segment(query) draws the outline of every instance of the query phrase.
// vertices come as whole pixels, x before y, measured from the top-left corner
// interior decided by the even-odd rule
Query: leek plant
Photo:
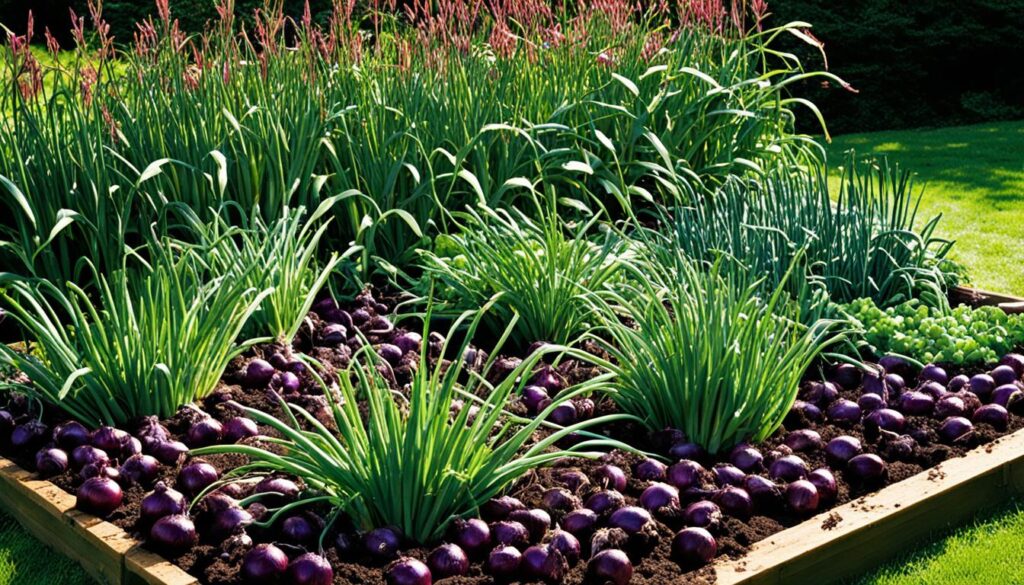
[[[233,271],[210,280],[193,249],[175,250],[166,244],[150,246],[148,264],[124,267],[107,276],[95,271],[96,301],[74,282],[65,288],[44,280],[25,280],[7,273],[0,274],[0,299],[8,308],[9,316],[29,334],[34,352],[22,353],[0,344],[0,362],[24,372],[31,383],[12,385],[92,427],[103,424],[123,425],[141,416],[171,417],[181,406],[212,393],[230,360],[244,351],[251,344],[235,342],[247,319],[256,311],[269,292],[249,288],[246,278],[253,265],[237,267]]]
[[[284,472],[300,478],[310,488],[298,501],[276,511],[270,522],[299,506],[325,502],[337,513],[346,512],[361,530],[395,525],[407,536],[424,544],[442,536],[452,519],[469,514],[532,469],[570,456],[597,457],[594,449],[624,447],[597,434],[564,450],[555,447],[559,440],[574,432],[586,435],[584,427],[631,418],[627,415],[610,415],[561,429],[544,421],[556,406],[579,395],[607,390],[608,376],[600,376],[563,392],[534,419],[522,419],[504,411],[507,402],[525,385],[528,374],[544,356],[554,352],[580,353],[565,347],[550,346],[531,355],[514,371],[493,385],[485,381],[493,356],[480,375],[466,370],[462,360],[432,364],[423,355],[410,385],[400,393],[390,389],[371,350],[362,351],[339,380],[337,394],[322,383],[335,421],[332,429],[298,406],[281,404],[286,418],[280,420],[257,410],[242,408],[246,416],[275,430],[275,437],[261,436],[258,444],[219,445],[195,450],[192,454],[241,453],[251,461],[232,472],[233,477]],[[452,332],[465,326],[471,339],[487,307],[481,311],[464,313],[457,318]],[[443,343],[442,355],[460,346],[453,355],[463,355],[469,342],[456,343],[453,332]],[[534,442],[534,432],[545,425],[553,432]],[[496,357],[512,328],[512,323],[491,354]],[[465,401],[466,406],[454,411],[455,401]]]
[[[762,296],[762,283],[740,264],[723,256],[709,266],[687,258],[676,246],[656,254],[648,253],[643,261],[625,266],[632,276],[627,283],[596,295],[593,307],[605,320],[592,336],[612,357],[602,365],[614,374],[612,397],[622,411],[639,417],[649,429],[678,428],[712,454],[726,450],[743,441],[763,441],[778,428],[795,400],[802,375],[823,350],[840,339],[829,321],[818,320],[808,326],[801,323],[810,290],[804,285],[795,299],[788,296],[786,282],[798,267],[799,256],[791,263],[783,281]],[[668,246],[654,236],[645,238],[648,247]]]

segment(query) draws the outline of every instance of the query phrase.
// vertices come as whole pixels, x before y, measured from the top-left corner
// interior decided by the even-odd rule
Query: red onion
[[[92,433],[90,438],[90,442],[93,446],[106,452],[112,458],[118,458],[128,443],[131,437],[127,432],[108,426],[102,426]]]
[[[404,557],[389,564],[385,570],[385,580],[388,585],[431,585],[432,581],[431,574],[431,570],[422,562],[414,558]]]
[[[743,489],[732,486],[725,486],[716,492],[713,497],[713,501],[728,515],[744,520],[748,519],[753,514],[753,502],[750,495]]]
[[[808,421],[820,421],[823,416],[821,410],[816,405],[800,400],[796,400],[791,409],[791,413],[798,414]]]
[[[430,570],[430,575],[434,578],[440,579],[448,577],[465,575],[468,571],[469,567],[469,560],[465,552],[458,546],[454,544],[443,544],[435,549],[428,555],[427,564]]]
[[[588,582],[599,583],[603,585],[628,585],[632,578],[633,572],[633,566],[626,554],[619,549],[607,549],[599,552],[588,562],[587,569]]]
[[[107,478],[120,483],[120,473],[116,468],[110,467],[104,464],[91,464],[83,467],[78,476],[83,480],[97,477]]]
[[[15,425],[15,417],[7,410],[0,409],[0,445],[8,443]]]
[[[802,459],[794,455],[780,457],[773,462],[769,468],[769,475],[772,479],[790,482],[805,478],[808,472],[808,468],[806,462]]]
[[[541,402],[551,399],[545,389],[539,386],[534,385],[530,385],[523,388],[522,395],[522,401],[529,413],[536,414],[540,409]]]
[[[924,381],[934,381],[944,386],[948,383],[949,379],[945,369],[933,364],[927,364],[921,371],[918,376],[918,379]]]
[[[250,419],[245,417],[236,417],[229,420],[223,427],[223,437],[226,442],[231,443],[236,443],[242,439],[257,436],[259,433],[256,423]]]
[[[332,585],[334,577],[330,563],[324,558],[313,553],[305,553],[294,560],[288,565],[286,576],[290,585]]]
[[[532,542],[539,542],[542,538],[552,523],[551,516],[545,511],[541,509],[532,509],[528,510],[516,510],[510,513],[508,517],[510,521],[518,522],[527,528]]]
[[[526,546],[529,542],[530,537],[529,532],[525,526],[519,522],[506,520],[496,522],[490,526],[491,533],[495,542],[499,544],[520,547]]]
[[[785,444],[794,451],[814,451],[821,448],[822,444],[822,440],[820,434],[815,431],[808,429],[800,429],[787,434],[785,438]]]
[[[975,411],[972,419],[975,424],[988,424],[998,431],[1002,432],[1006,430],[1008,426],[1008,413],[1006,409],[998,404],[993,403],[982,406]]]
[[[642,508],[634,506],[626,506],[619,509],[612,513],[609,519],[609,526],[616,528],[620,528],[628,534],[635,534],[643,531],[649,526],[653,524],[653,520],[649,512]]]
[[[285,519],[281,526],[281,534],[284,540],[293,544],[301,545],[311,543],[318,535],[318,530],[308,518],[301,516],[293,516]]]
[[[874,454],[862,454],[854,457],[848,461],[848,470],[857,478],[863,481],[867,481],[879,479],[885,474],[886,468],[885,462],[878,456]]]
[[[684,510],[683,519],[686,525],[696,527],[716,529],[720,524],[722,520],[722,512],[718,505],[710,501],[702,500],[691,504]]]
[[[300,378],[294,373],[289,371],[275,373],[271,380],[270,384],[271,388],[279,392],[284,395],[292,395],[300,393],[302,386]],[[303,362],[296,362],[301,364]]]
[[[223,425],[216,420],[210,417],[206,417],[192,425],[188,430],[187,435],[187,444],[193,448],[197,448],[212,445],[220,442],[223,434]]]
[[[905,414],[913,416],[927,416],[931,414],[934,409],[935,403],[935,399],[930,395],[926,393],[918,391],[909,391],[901,395],[899,399],[900,408]]]
[[[299,488],[297,484],[289,479],[277,477],[269,477],[260,481],[255,487],[253,491],[254,494],[265,494],[260,500],[269,507],[280,507],[292,501],[299,493]]]
[[[910,373],[911,366],[904,358],[893,355],[888,355],[880,358],[877,364],[881,367],[888,373],[894,373],[902,376]]]
[[[827,410],[826,415],[830,420],[838,424],[853,424],[860,421],[862,413],[858,403],[844,399],[839,399],[832,403]]]
[[[579,540],[574,535],[569,532],[564,530],[556,529],[552,534],[549,543],[551,547],[559,551],[571,566],[576,564],[580,557],[581,547]]]
[[[38,451],[46,442],[50,433],[48,427],[42,422],[35,420],[31,420],[23,424],[14,427],[10,435],[10,444],[17,452],[26,452],[30,453]]]
[[[717,551],[717,544],[713,536],[705,528],[693,527],[682,529],[674,538],[671,545],[673,557],[686,567],[696,567],[705,565],[713,559]]]
[[[682,442],[674,445],[669,449],[669,454],[672,458],[680,460],[699,460],[706,456],[706,452],[703,447],[695,443]]]
[[[142,500],[140,506],[140,519],[146,524],[151,524],[161,517],[182,514],[187,510],[188,504],[184,495],[172,489],[168,488],[164,482],[158,482],[151,493]]]
[[[260,585],[267,585],[278,582],[279,578],[285,574],[289,563],[287,555],[280,549],[272,544],[258,544],[246,554],[242,562],[240,572],[245,582]]]
[[[149,539],[152,546],[161,553],[173,558],[182,554],[192,548],[197,543],[197,535],[194,523],[186,515],[181,514],[177,515],[165,516],[156,521],[150,530]]]
[[[970,383],[970,378],[963,374],[959,374],[950,379],[947,388],[948,392],[958,392],[965,388]]]
[[[617,491],[609,489],[600,491],[593,494],[586,500],[585,507],[595,512],[600,515],[604,515],[620,508],[625,504],[625,499],[623,495]]]
[[[977,374],[971,377],[968,389],[973,393],[983,400],[987,399],[996,387],[996,382],[993,377],[987,374]]]
[[[407,332],[397,336],[393,339],[393,343],[404,353],[412,351],[419,351],[422,345],[422,337],[419,333],[413,332]]]
[[[730,462],[742,471],[749,473],[757,470],[762,467],[763,459],[763,455],[756,449],[747,445],[741,444],[733,449],[730,454]]]
[[[695,461],[689,460],[682,460],[668,468],[667,477],[668,483],[680,489],[686,489],[696,485],[700,485],[702,478],[706,471],[700,464]]]
[[[777,502],[781,495],[779,487],[771,480],[762,476],[756,475],[748,475],[744,481],[743,488],[757,504],[773,504]]]
[[[77,493],[76,506],[79,510],[101,517],[106,517],[119,507],[123,500],[123,493],[119,485],[114,480],[104,477],[95,477],[86,480],[79,488]]]
[[[586,536],[594,530],[598,520],[598,515],[592,510],[584,508],[573,511],[567,514],[562,518],[561,525],[564,529],[577,536]]]
[[[567,561],[559,551],[550,545],[538,545],[529,547],[523,552],[521,565],[525,575],[537,579],[553,584],[561,581],[568,570]]]
[[[881,397],[883,400],[887,400],[889,395],[889,387],[883,374],[869,374],[864,376],[863,381],[862,395],[871,394]]]
[[[1012,367],[1003,365],[1000,365],[993,369],[989,374],[995,383],[996,386],[1012,383],[1018,381],[1019,377]]]
[[[218,540],[222,540],[241,531],[246,527],[253,522],[254,518],[247,510],[241,508],[236,505],[232,505],[223,508],[214,512],[212,525],[210,527],[210,535]],[[290,542],[298,542],[294,539],[289,539]],[[282,530],[285,534],[287,539],[288,533]]]
[[[839,393],[838,388],[830,382],[825,382],[813,381],[808,383],[800,394],[800,399],[816,405],[822,409],[827,406],[838,397]]]
[[[861,370],[852,364],[844,363],[840,363],[834,369],[831,376],[832,381],[838,384],[847,390],[851,390],[855,389],[860,385],[862,378],[862,374]]]
[[[936,419],[945,419],[952,416],[964,416],[967,412],[967,407],[964,401],[961,397],[952,394],[948,394],[936,402],[934,412]]]
[[[140,440],[134,437],[129,437],[129,439],[122,451],[122,457],[127,458],[136,455],[142,454],[142,445]]]
[[[193,460],[181,469],[178,475],[176,485],[182,488],[186,494],[193,496],[197,495],[219,479],[219,474],[213,466],[201,460]]]
[[[833,439],[826,445],[825,450],[829,458],[838,463],[845,463],[855,456],[861,453],[862,449],[861,442],[856,438],[849,436],[841,436]]]
[[[627,481],[625,473],[622,469],[614,465],[601,465],[595,472],[595,483],[609,489],[621,492],[626,489]]]
[[[491,534],[489,526],[483,520],[472,518],[467,520],[460,519],[456,519],[453,525],[455,543],[457,544],[470,555],[476,555],[483,552],[491,543]]]
[[[571,401],[567,401],[554,408],[548,416],[548,420],[554,424],[561,426],[568,426],[577,422],[578,417],[575,404]]]
[[[834,501],[838,493],[837,483],[834,475],[828,468],[820,468],[814,470],[808,474],[807,481],[814,485],[821,501],[825,503],[830,503]]]
[[[952,416],[945,419],[942,423],[939,429],[939,434],[944,441],[951,443],[956,441],[970,434],[973,430],[973,425],[970,420],[963,417],[956,416]]]
[[[69,465],[67,453],[61,449],[53,448],[44,448],[36,453],[35,460],[36,471],[43,477],[50,477],[61,474],[67,470]]]
[[[588,420],[593,417],[596,407],[595,402],[589,398],[579,398],[574,400],[574,404],[578,420]]]
[[[901,392],[906,387],[906,383],[902,375],[903,374],[891,373],[887,373],[884,378],[886,384],[889,388],[891,392]]]
[[[920,392],[926,394],[934,400],[937,400],[947,393],[946,387],[943,385],[934,381],[926,381],[917,388],[917,392]]]
[[[548,488],[543,494],[541,500],[541,504],[544,509],[551,511],[570,511],[578,508],[582,506],[581,501],[566,488]]]
[[[571,492],[577,492],[582,488],[590,485],[590,479],[581,471],[573,469],[566,471],[559,476],[559,481],[568,488]]]
[[[719,486],[732,485],[737,486],[741,485],[746,474],[735,466],[727,464],[720,464],[714,466],[712,470],[715,479],[715,483]]]
[[[820,498],[816,485],[807,480],[797,480],[788,485],[785,493],[787,502],[790,508],[796,513],[803,516],[808,516],[813,514],[818,508]]]
[[[156,479],[160,469],[160,464],[155,458],[149,455],[136,454],[126,459],[119,469],[120,476],[126,480],[129,484],[138,484],[144,486],[150,486]]]
[[[522,556],[517,548],[510,546],[499,546],[490,552],[487,562],[487,571],[494,576],[507,578],[515,575],[519,570],[521,563]]]
[[[153,456],[159,461],[165,465],[174,466],[180,463],[184,458],[188,452],[188,448],[185,444],[178,441],[167,441],[156,445],[152,451]]]
[[[634,477],[642,481],[661,481],[665,479],[667,466],[659,461],[648,458],[637,464],[634,470]]]
[[[564,385],[560,377],[554,369],[548,365],[544,365],[538,373],[534,377],[531,383],[544,388],[550,392],[556,392],[562,389]]]
[[[89,441],[89,433],[85,426],[76,421],[71,421],[66,423],[56,426],[53,433],[53,438],[59,447],[66,450],[71,450],[81,445],[86,445]]]
[[[1015,353],[1011,353],[1002,357],[999,363],[1002,366],[1008,366],[1015,372],[1018,377],[1024,376],[1024,355]]]
[[[320,342],[325,345],[330,346],[338,345],[344,342],[348,336],[348,328],[343,325],[335,323],[326,324],[321,330],[320,335]]]
[[[376,350],[379,357],[393,366],[397,366],[400,364],[403,353],[402,349],[395,345],[388,343],[382,343],[377,346]]]
[[[1018,402],[1024,395],[1019,384],[1015,383],[1013,384],[1007,384],[997,387],[992,394],[991,399],[994,404],[1007,408],[1012,404]]]
[[[896,433],[902,433],[906,425],[906,420],[902,413],[892,409],[884,408],[870,413],[865,419],[865,428],[877,432],[879,429]]]
[[[396,556],[400,547],[400,538],[396,531],[387,527],[372,530],[364,535],[364,545],[367,551],[374,556],[381,559],[388,559]]]
[[[267,386],[275,372],[273,366],[265,360],[257,358],[250,361],[246,368],[242,381],[243,385],[250,388],[258,388]]]
[[[503,520],[514,510],[518,510],[525,509],[525,505],[519,500],[510,496],[500,496],[502,497],[493,498],[481,506],[480,511],[483,518],[490,521]]]
[[[665,483],[655,482],[644,490],[639,499],[640,505],[646,509],[653,512],[657,511],[662,508],[678,509],[679,505],[679,494],[678,489]]]

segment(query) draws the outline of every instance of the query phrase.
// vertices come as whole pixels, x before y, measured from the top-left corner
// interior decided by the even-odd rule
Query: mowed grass
[[[852,583],[852,585],[1019,585],[1024,583],[1024,504],[1015,500],[993,514],[986,515],[971,525],[958,529],[949,536],[911,553]]]
[[[90,585],[95,582],[75,562],[45,546],[27,534],[13,518],[0,511],[0,585]]]
[[[943,217],[939,228],[940,236],[957,240],[951,257],[966,266],[976,286],[995,291],[1024,296],[1024,121],[957,127],[845,135],[836,137],[829,149],[831,164],[841,164],[843,152],[853,148],[859,154],[885,155],[916,174],[919,188],[925,188],[919,217],[926,219],[940,212]]]

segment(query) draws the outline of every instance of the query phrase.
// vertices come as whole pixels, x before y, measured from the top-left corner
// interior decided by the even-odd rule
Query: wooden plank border
[[[888,560],[935,531],[960,523],[1011,494],[1024,493],[1024,430],[1020,430],[875,493],[823,513],[753,545],[744,557],[714,563],[718,585],[790,585],[802,583],[828,584],[853,576]],[[0,502],[25,528],[45,543],[80,563],[98,582],[111,585],[198,585],[198,580],[175,565],[146,550],[126,532],[109,523],[75,510],[73,496],[0,456]]]
[[[957,286],[949,290],[950,301],[954,304],[966,304],[972,306],[996,306],[1010,314],[1017,314],[1024,313],[1024,298],[998,293],[976,288]]]

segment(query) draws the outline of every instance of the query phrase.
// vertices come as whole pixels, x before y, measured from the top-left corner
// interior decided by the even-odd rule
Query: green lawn
[[[90,585],[94,583],[81,569],[77,563],[45,547],[24,532],[13,518],[0,512],[0,585]]]
[[[925,191],[921,212],[928,217],[941,213],[943,217],[939,230],[942,236],[957,240],[952,257],[967,266],[976,286],[1000,292],[1024,295],[1024,121],[926,130],[881,132],[837,137],[830,148],[831,159],[839,164],[843,151],[853,148],[859,154],[885,154],[916,174]]]

